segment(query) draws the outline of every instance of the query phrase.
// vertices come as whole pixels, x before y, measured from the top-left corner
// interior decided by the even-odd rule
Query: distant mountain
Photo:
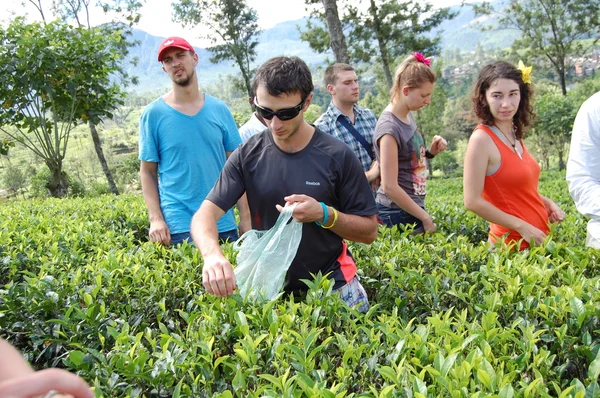
[[[458,49],[468,52],[475,50],[478,43],[486,50],[490,50],[499,49],[511,46],[515,39],[520,38],[520,32],[514,29],[506,29],[499,26],[499,15],[481,16],[477,17],[474,12],[472,6],[466,5],[462,7],[456,5],[450,9],[459,13],[453,20],[443,22],[435,33],[442,32],[441,46],[442,51]],[[503,0],[491,1],[491,3],[496,8],[503,3]],[[484,29],[484,27],[491,27],[491,29]]]
[[[471,7],[452,7],[460,13],[455,19],[443,22],[438,31],[442,30],[442,39],[441,43],[442,51],[453,49],[459,49],[464,52],[474,51],[479,42],[484,49],[495,49],[507,47],[518,37],[518,32],[511,30],[483,30],[476,24],[484,18],[476,18]],[[256,65],[259,65],[271,57],[281,55],[296,55],[303,59],[312,67],[320,66],[324,63],[326,58],[333,59],[333,53],[319,54],[313,51],[306,42],[300,40],[300,34],[296,26],[306,26],[306,18],[284,22],[262,32],[259,38]],[[157,61],[157,50],[163,38],[151,35],[143,31],[134,29],[133,38],[141,43],[130,50],[130,59],[137,58],[138,62],[136,66],[131,65],[128,70],[130,74],[138,76],[140,84],[132,88],[138,93],[170,86],[170,82]],[[205,85],[218,80],[220,76],[224,76],[228,74],[237,74],[238,70],[232,61],[213,64],[209,62],[210,54],[206,49],[196,47],[199,57],[199,63],[197,70],[200,83]],[[486,17],[486,24],[497,25],[497,16]]]
[[[310,49],[308,43],[300,40],[300,35],[296,25],[306,23],[305,18],[294,21],[288,21],[281,23],[270,29],[263,31],[259,37],[259,44],[257,48],[257,54],[256,65],[260,65],[269,58],[281,55],[298,56],[311,66],[322,65],[327,57],[333,58],[332,54],[319,54]],[[164,38],[151,35],[141,30],[133,29],[133,38],[141,43],[130,50],[129,61],[137,58],[138,64],[129,66],[128,73],[139,77],[139,84],[132,88],[138,92],[142,92],[170,86],[170,82],[157,60],[157,49]],[[195,47],[199,57],[197,71],[200,84],[207,84],[217,81],[220,76],[239,73],[236,65],[231,61],[214,64],[210,62],[210,52],[203,48]]]

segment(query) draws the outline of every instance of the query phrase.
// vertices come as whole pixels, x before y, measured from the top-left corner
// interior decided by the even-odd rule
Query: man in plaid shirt
[[[359,99],[359,85],[357,76],[352,66],[341,63],[336,63],[328,67],[325,71],[325,82],[327,90],[332,95],[332,100],[326,111],[314,124],[323,131],[346,143],[353,151],[360,161],[367,178],[374,188],[378,185],[380,175],[378,162],[373,158],[373,135],[377,120],[376,116],[371,110],[361,107],[357,104]],[[355,132],[363,137],[363,142],[355,137],[346,125],[353,125]],[[341,118],[346,120],[345,124]]]

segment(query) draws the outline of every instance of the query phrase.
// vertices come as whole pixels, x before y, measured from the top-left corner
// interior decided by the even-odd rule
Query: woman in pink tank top
[[[540,167],[527,150],[522,139],[526,130],[530,127],[534,114],[530,101],[532,92],[529,73],[531,69],[520,64],[518,68],[509,63],[500,61],[485,66],[481,71],[475,85],[473,97],[474,111],[482,124],[476,127],[469,141],[464,161],[464,201],[466,208],[490,222],[489,241],[494,242],[501,240],[509,244],[519,244],[520,251],[530,246],[529,242],[542,243],[549,231],[548,221],[557,222],[564,220],[565,214],[552,200],[539,194],[538,189]]]

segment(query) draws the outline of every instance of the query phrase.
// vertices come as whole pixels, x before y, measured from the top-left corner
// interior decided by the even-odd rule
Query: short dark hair
[[[335,85],[337,81],[337,76],[339,72],[346,71],[354,71],[354,69],[351,65],[344,63],[336,63],[327,67],[324,74],[324,79],[326,87],[328,84]]]
[[[304,61],[298,57],[288,57],[283,56],[271,58],[267,61],[257,70],[253,84],[253,88],[255,93],[260,86],[265,87],[270,95],[276,97],[298,93],[300,93],[303,100],[307,98],[314,88],[311,73],[308,67]]]
[[[531,102],[533,91],[531,85],[524,83],[522,76],[522,72],[512,64],[504,61],[498,61],[484,66],[480,72],[474,87],[472,99],[475,116],[483,123],[490,125],[494,124],[494,118],[490,111],[486,98],[486,92],[497,79],[507,79],[515,81],[519,85],[520,93],[520,100],[518,109],[513,118],[513,122],[515,129],[515,135],[517,139],[521,139],[524,135],[527,129],[532,125],[535,115]]]

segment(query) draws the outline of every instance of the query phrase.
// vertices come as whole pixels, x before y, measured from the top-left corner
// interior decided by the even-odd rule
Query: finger
[[[213,280],[213,284],[212,285],[218,297],[222,297],[226,295],[227,290],[225,277],[224,275],[224,271],[222,267],[221,267],[215,270],[215,280]]]
[[[535,241],[537,245],[541,245],[543,242],[543,238],[537,237],[535,240]]]
[[[280,212],[282,212],[284,208],[284,207],[278,204],[276,204],[276,209]]]
[[[300,194],[294,194],[292,195],[291,195],[284,197],[284,201],[285,200],[291,204],[295,202],[304,202],[310,198],[306,195]]]
[[[164,244],[165,242],[165,237],[161,230],[155,231],[156,241]]]
[[[65,394],[69,394],[76,398],[93,398],[94,395],[89,386],[84,380],[77,376],[64,370],[56,369],[47,369],[18,378],[10,380],[0,384],[0,396],[11,396],[27,398],[31,398],[45,394],[53,390]]]
[[[231,267],[227,266],[225,266],[223,272],[224,270],[224,274],[226,283],[226,289],[227,287],[226,294],[227,296],[231,295],[235,289],[236,285],[235,275]]]
[[[215,292],[214,292],[212,287],[213,273],[211,270],[205,268],[203,271],[203,285],[206,289],[207,293],[215,295]]]

